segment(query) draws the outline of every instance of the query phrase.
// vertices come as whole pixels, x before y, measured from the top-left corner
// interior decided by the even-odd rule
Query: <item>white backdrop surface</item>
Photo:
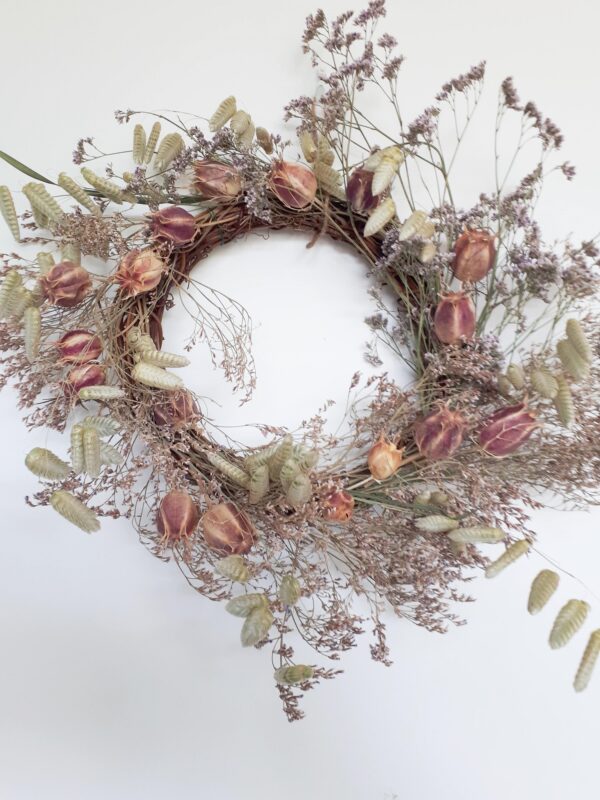
[[[386,669],[369,661],[367,643],[345,659],[346,674],[305,697],[306,720],[290,726],[281,713],[264,653],[239,649],[237,621],[190,590],[175,567],[151,558],[126,522],[105,522],[101,532],[88,538],[48,511],[29,509],[22,500],[36,485],[21,463],[28,448],[46,443],[44,433],[26,434],[9,389],[0,395],[2,425],[0,599],[0,800],[129,800],[199,797],[215,800],[392,800],[542,800],[597,798],[600,677],[579,697],[569,686],[585,639],[557,653],[545,646],[551,615],[529,618],[524,609],[529,581],[547,562],[537,553],[495,580],[471,585],[478,602],[464,609],[470,623],[439,637],[389,618],[394,667]],[[131,134],[111,121],[114,108],[177,109],[208,115],[223,95],[233,92],[259,123],[280,131],[283,104],[291,97],[313,91],[315,81],[298,45],[304,17],[315,9],[307,0],[286,4],[272,0],[162,3],[3,0],[0,147],[46,174],[69,168],[70,153],[78,137],[92,135],[112,150]],[[401,95],[409,119],[427,105],[443,81],[484,57],[488,59],[488,99],[462,161],[464,203],[491,187],[491,151],[496,84],[512,73],[523,97],[533,98],[566,133],[565,156],[580,168],[576,182],[551,189],[540,210],[548,235],[595,235],[598,223],[598,10],[588,2],[433,0],[429,4],[391,2],[385,28],[397,36],[407,57]],[[259,383],[255,401],[239,410],[225,387],[196,359],[185,377],[193,387],[223,404],[210,409],[218,421],[233,425],[259,420],[296,426],[330,397],[342,405],[350,375],[362,364],[363,317],[372,311],[362,264],[329,244],[306,251],[299,237],[279,237],[230,246],[202,266],[202,281],[237,297],[253,315]],[[579,596],[593,603],[593,625],[600,625],[599,514],[548,512],[536,514],[540,550],[591,588],[563,575],[561,597]],[[17,188],[22,181],[2,163],[0,181]],[[167,331],[174,346],[186,331],[174,322]],[[346,8],[346,2],[330,0],[325,10],[332,15]],[[0,250],[14,247],[2,230]]]

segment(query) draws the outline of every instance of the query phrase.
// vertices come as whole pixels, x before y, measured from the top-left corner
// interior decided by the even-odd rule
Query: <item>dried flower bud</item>
[[[387,441],[386,441],[382,434],[380,438],[368,453],[368,467],[373,477],[377,480],[384,480],[390,477],[398,470],[402,463],[403,448],[398,449],[394,443]]]
[[[91,281],[89,273],[82,267],[71,262],[65,261],[51,267],[49,271],[40,278],[40,284],[45,297],[54,305],[65,308],[70,308],[79,304],[91,288]]]
[[[82,329],[77,329],[69,331],[60,338],[56,344],[61,360],[66,363],[83,364],[97,359],[102,353],[102,344],[100,338],[92,332]]]
[[[493,266],[496,255],[495,236],[487,230],[466,230],[459,236],[454,245],[454,259],[451,267],[454,274],[457,279],[464,282],[476,282],[482,280]]]
[[[131,296],[150,291],[158,285],[166,268],[165,262],[151,249],[141,250],[132,250],[122,260],[115,275],[115,279],[121,286],[124,293]]]
[[[256,535],[252,524],[246,514],[231,502],[225,502],[216,505],[209,509],[203,516],[201,521],[203,535],[208,546],[218,552],[226,554],[245,554],[250,550],[255,541]]]
[[[154,212],[151,217],[150,226],[153,237],[171,242],[174,246],[187,244],[191,242],[195,236],[196,230],[195,220],[192,214],[184,209],[177,206],[171,206],[164,209]]]
[[[523,402],[516,405],[502,408],[493,413],[484,424],[479,434],[479,443],[487,453],[496,457],[503,457],[509,455],[519,448],[530,436],[537,426],[536,418]]]
[[[475,334],[476,320],[475,308],[471,298],[462,292],[444,294],[437,306],[434,316],[434,329],[439,340],[445,344],[457,344],[463,339],[469,339]]]
[[[442,405],[415,424],[415,441],[420,453],[428,460],[438,460],[450,457],[462,443],[467,422],[460,412],[450,410],[446,405]]]
[[[310,205],[314,200],[317,189],[317,181],[313,172],[305,166],[284,161],[279,161],[274,163],[270,178],[270,188],[284,206],[293,209],[301,209]]]
[[[373,195],[371,188],[373,173],[363,168],[357,168],[352,173],[348,181],[346,189],[347,197],[353,210],[359,214],[369,214],[381,201],[382,197],[379,195]]]
[[[165,545],[170,545],[183,538],[187,539],[193,534],[198,524],[200,516],[198,507],[190,495],[182,491],[171,491],[161,499],[156,521],[157,527]]]
[[[203,198],[234,198],[242,191],[242,179],[240,173],[234,168],[229,165],[217,162],[203,161],[196,161],[193,166],[195,175],[194,187]]]
[[[105,384],[106,372],[105,368],[97,364],[85,364],[76,367],[69,372],[66,381],[66,388],[74,393],[78,393],[82,389],[87,387]]]
[[[200,414],[198,407],[192,395],[186,390],[180,390],[178,391],[170,392],[167,399],[162,402],[157,403],[153,408],[153,418],[156,425],[161,426],[167,425],[173,427],[184,425],[199,418]]]
[[[352,518],[355,502],[354,497],[346,491],[342,490],[339,490],[328,493],[323,502],[323,506],[326,519],[330,521],[341,522],[347,522]]]

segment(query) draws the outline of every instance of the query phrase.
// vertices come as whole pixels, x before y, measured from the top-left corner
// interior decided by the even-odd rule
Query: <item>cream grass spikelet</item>
[[[281,602],[286,606],[292,606],[297,603],[301,596],[301,587],[299,582],[293,575],[287,574],[289,575],[284,575],[278,589],[278,596]]]
[[[259,503],[267,493],[269,489],[269,469],[267,464],[263,464],[255,469],[250,475],[249,492],[249,503],[253,505]]]
[[[340,199],[345,199],[345,193],[341,185],[341,176],[339,172],[325,163],[317,162],[314,168],[314,173],[320,187],[328,193]]]
[[[425,491],[421,492],[414,498],[413,505],[418,506],[429,505],[431,502],[431,491]]]
[[[38,265],[41,276],[42,275],[46,274],[51,268],[55,263],[54,257],[49,253],[40,250],[36,257],[36,261]]]
[[[303,130],[298,135],[299,142],[301,150],[305,159],[309,163],[314,162],[317,154],[317,146],[311,133],[307,130]]]
[[[503,554],[486,568],[485,572],[486,578],[493,578],[501,572],[508,566],[530,550],[530,543],[526,540],[519,540],[510,545]]]
[[[101,209],[84,189],[65,173],[61,172],[58,177],[57,184],[81,205],[95,215],[101,216]]]
[[[449,500],[448,496],[444,491],[436,490],[431,493],[430,498],[430,502],[440,507],[446,506]]]
[[[97,431],[91,427],[84,427],[82,433],[82,437],[84,460],[84,470],[93,478],[98,477],[101,468],[100,439]]]
[[[79,390],[78,395],[79,399],[84,401],[88,400],[107,401],[121,398],[125,396],[125,392],[121,389],[117,387],[109,385],[96,385],[85,387]]]
[[[100,523],[94,512],[72,494],[64,490],[58,490],[51,495],[50,499],[50,503],[56,512],[85,532],[89,533],[94,532],[100,529]]]
[[[62,219],[64,213],[57,201],[49,193],[42,183],[30,182],[23,187],[23,192],[29,201],[33,209],[37,209],[48,222],[55,223]]]
[[[271,134],[264,127],[258,126],[256,129],[256,139],[260,146],[266,154],[270,155],[273,151],[273,142]]]
[[[562,375],[556,377],[558,389],[554,402],[559,419],[564,427],[570,427],[573,423],[575,419],[575,409],[572,394],[568,382]]]
[[[236,98],[232,95],[230,95],[221,102],[209,120],[209,129],[211,132],[215,132],[221,129],[231,118],[237,111]]]
[[[305,473],[301,472],[293,479],[286,492],[286,499],[293,508],[297,509],[308,503],[312,495],[312,485],[310,480]]]
[[[372,194],[376,196],[381,194],[389,188],[395,178],[398,167],[397,161],[389,157],[383,157],[374,170],[371,187]]]
[[[270,478],[274,480],[278,479],[281,468],[287,459],[291,457],[293,452],[293,439],[291,435],[286,435],[279,444],[268,461]]]
[[[556,649],[564,647],[581,627],[585,621],[590,608],[589,604],[584,601],[575,599],[571,599],[561,608],[554,622],[549,638],[549,644],[552,649]]]
[[[241,642],[243,647],[248,647],[258,645],[266,636],[274,621],[274,617],[267,607],[262,608],[260,607],[251,611],[246,618],[242,627],[241,634]]]
[[[424,264],[430,264],[436,256],[437,252],[437,247],[435,243],[430,241],[426,241],[422,247],[419,257],[420,261]]]
[[[241,136],[251,124],[251,117],[246,111],[238,110],[232,116],[229,123],[230,127],[237,136]]]
[[[10,231],[17,242],[20,242],[20,229],[17,215],[12,195],[9,188],[4,185],[0,185],[0,211]]]
[[[377,167],[380,163],[384,157],[386,151],[379,149],[370,154],[364,162],[363,167],[366,171],[374,172]]]
[[[125,199],[125,192],[115,183],[105,178],[98,175],[87,167],[82,167],[81,174],[86,182],[100,193],[117,204],[122,204]]]
[[[430,533],[443,533],[455,530],[459,527],[459,523],[457,520],[441,515],[429,515],[416,520],[414,524],[419,530]]]
[[[180,153],[184,148],[184,141],[180,134],[173,132],[165,135],[159,145],[156,154],[154,163],[156,168],[161,171],[165,170],[169,165]]]
[[[303,445],[295,445],[293,449],[293,457],[297,462],[300,468],[305,471],[309,471],[315,467],[319,460],[319,454],[318,450],[308,448]]]
[[[391,197],[388,197],[374,209],[368,218],[364,228],[364,237],[373,236],[384,228],[396,215],[396,207],[394,202]]]
[[[590,634],[587,644],[579,665],[573,684],[575,691],[580,692],[586,688],[590,680],[597,660],[600,653],[600,628]]]
[[[314,669],[308,665],[299,664],[280,667],[274,671],[274,678],[276,682],[282,685],[296,685],[312,678],[314,673]]]
[[[240,146],[245,149],[249,149],[252,145],[254,141],[255,133],[256,129],[253,123],[251,121],[250,123],[243,133],[239,135],[238,141]]]
[[[152,351],[156,351],[157,349],[155,344],[151,336],[142,332],[139,327],[134,327],[127,331],[126,338],[128,345],[134,349],[138,353],[145,350]]]
[[[85,427],[91,427],[95,429],[101,437],[111,436],[119,432],[120,427],[116,420],[107,415],[100,416],[98,415],[88,415],[83,419],[81,424]]]
[[[161,131],[161,123],[157,120],[153,125],[147,140],[144,157],[144,163],[148,164],[152,161],[157,143],[159,139]]]
[[[504,532],[500,529],[494,527],[480,526],[472,526],[470,527],[458,528],[449,532],[447,537],[455,542],[466,543],[496,543],[502,541],[505,537]]]
[[[0,285],[0,318],[3,318],[9,314],[12,303],[12,299],[17,289],[22,286],[22,278],[16,270],[9,270],[6,274]]]
[[[541,368],[532,369],[530,376],[530,381],[532,389],[540,396],[549,399],[555,399],[558,391],[558,383],[555,377],[549,370]]]
[[[159,350],[155,347],[152,349],[142,349],[138,351],[140,359],[146,363],[165,368],[180,368],[190,365],[189,358]]]
[[[183,388],[184,382],[180,377],[168,372],[162,368],[140,360],[133,368],[131,373],[132,377],[135,381],[148,387],[166,390],[171,390]]]
[[[287,459],[281,467],[279,474],[279,479],[281,484],[285,491],[287,491],[295,477],[301,471],[301,467],[296,458],[292,457]]]
[[[27,455],[25,459],[25,464],[30,471],[37,476],[43,478],[50,480],[62,480],[66,478],[70,471],[69,465],[48,449],[36,447],[31,450]]]
[[[125,460],[122,454],[118,451],[116,447],[104,442],[100,442],[100,460],[102,465],[118,466],[122,464]]]
[[[585,361],[569,340],[565,339],[558,342],[556,347],[558,355],[563,366],[567,373],[576,380],[580,381],[588,377],[590,370],[589,362]]]
[[[146,134],[143,126],[139,123],[134,126],[133,133],[132,155],[133,159],[136,164],[142,164],[144,159],[146,147]]]
[[[250,593],[237,596],[229,600],[225,606],[225,610],[232,615],[243,618],[248,616],[251,612],[257,609],[268,609],[268,604],[267,597],[261,593]]]
[[[25,352],[28,360],[31,364],[36,359],[39,353],[41,334],[41,313],[39,308],[35,306],[28,306],[24,312],[24,332]]]
[[[73,471],[77,474],[83,472],[85,466],[83,444],[83,433],[84,427],[80,424],[76,424],[72,427],[70,436],[71,452],[71,462]]]
[[[568,340],[573,347],[581,357],[585,361],[589,363],[593,360],[593,353],[592,348],[578,320],[571,318],[566,322],[566,332]]]
[[[210,464],[235,483],[244,488],[250,488],[250,477],[243,469],[232,463],[219,454],[208,450],[206,457]]]
[[[215,565],[216,571],[224,577],[232,581],[240,583],[246,583],[249,577],[249,571],[244,558],[240,555],[230,555],[219,560]]]
[[[81,265],[81,251],[79,247],[73,243],[67,243],[62,247],[61,252],[61,261],[69,261],[77,265]]]
[[[325,165],[330,167],[333,165],[335,158],[334,152],[327,138],[321,135],[318,139],[316,150],[315,159],[316,165]]]
[[[280,445],[280,441],[276,441],[259,451],[248,456],[244,460],[244,467],[250,472],[257,467],[268,462],[276,452]]]
[[[558,587],[559,583],[559,575],[553,570],[545,569],[540,571],[532,583],[529,594],[527,608],[529,613],[533,615],[537,614],[544,608]]]
[[[506,375],[513,387],[518,390],[522,390],[525,386],[525,374],[523,368],[517,364],[512,363],[507,368]]]
[[[402,225],[398,237],[399,241],[404,241],[416,236],[421,236],[428,239],[434,231],[432,223],[425,211],[418,210],[411,213],[411,214]]]
[[[27,308],[33,304],[34,297],[31,291],[22,286],[18,286],[14,291],[9,298],[7,311],[9,316],[14,320],[17,321],[21,320]]]

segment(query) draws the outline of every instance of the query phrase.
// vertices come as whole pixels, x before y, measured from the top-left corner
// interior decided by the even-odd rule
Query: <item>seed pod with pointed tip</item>
[[[98,434],[103,437],[111,436],[119,432],[120,426],[118,422],[108,415],[98,416],[100,415],[88,415],[83,419],[81,424],[85,427],[91,427],[97,430]]]
[[[24,310],[24,333],[25,351],[27,358],[31,363],[36,359],[39,352],[41,333],[41,313],[39,307],[31,306]]]
[[[218,560],[215,566],[216,571],[224,577],[234,582],[243,583],[247,582],[249,575],[248,567],[243,557],[239,555],[230,555]]]
[[[462,443],[467,425],[466,419],[460,411],[454,411],[442,403],[439,407],[415,423],[414,430],[415,442],[421,455],[430,460],[439,460],[450,457],[459,448]]]
[[[226,611],[234,616],[244,618],[248,616],[253,611],[257,609],[268,609],[268,601],[266,595],[259,593],[250,593],[248,594],[240,595],[229,600],[225,606]]]
[[[98,364],[90,363],[74,367],[68,374],[64,385],[65,391],[68,395],[78,393],[82,388],[102,385],[105,383],[106,373],[106,368]]]
[[[250,476],[242,469],[238,466],[230,462],[218,453],[210,451],[207,451],[206,455],[208,462],[235,483],[244,488],[249,488],[250,484]]]
[[[600,652],[600,628],[591,633],[577,671],[574,681],[574,689],[578,692],[582,691],[587,687]]]
[[[243,184],[242,176],[238,170],[231,165],[207,160],[202,160],[193,163],[194,175],[194,186],[199,195],[204,198],[217,199],[222,198],[226,199],[237,197],[242,190]]]
[[[237,108],[236,103],[236,98],[232,95],[225,98],[219,105],[209,120],[209,129],[211,132],[215,132],[221,129],[233,116],[236,112]]]
[[[476,282],[481,280],[488,274],[494,263],[496,255],[495,235],[485,230],[465,230],[458,238],[453,246],[454,258],[451,267],[455,277],[459,280],[465,282]]]
[[[271,154],[273,151],[273,142],[271,134],[264,127],[258,126],[256,129],[256,137],[257,141],[263,150],[267,154]]]
[[[278,480],[281,468],[286,461],[292,456],[293,450],[293,437],[287,434],[281,441],[276,449],[268,460],[270,478],[273,480]]]
[[[239,110],[234,113],[229,121],[229,126],[237,136],[241,136],[251,124],[251,116],[245,111]]]
[[[558,388],[554,402],[561,423],[566,427],[570,427],[575,419],[575,411],[573,399],[569,385],[565,378],[559,374],[556,378]]]
[[[435,228],[425,211],[418,210],[413,212],[403,224],[400,229],[399,236],[399,241],[407,240],[415,236],[419,236],[426,239],[431,237],[435,233]]]
[[[326,519],[332,522],[337,522],[344,523],[349,522],[353,515],[355,503],[354,497],[348,492],[344,490],[334,490],[326,495],[323,501],[322,505]]]
[[[381,481],[385,480],[389,478],[398,471],[402,464],[404,448],[398,448],[393,442],[389,441],[381,434],[379,440],[373,445],[369,451],[367,459],[368,467],[371,474],[376,480]]]
[[[11,301],[17,289],[22,286],[22,278],[16,270],[9,270],[6,274],[0,285],[0,319],[8,315],[11,304]]]
[[[458,528],[449,532],[448,536],[453,542],[470,543],[494,543],[502,541],[505,537],[504,532],[500,529],[493,527],[477,526]]]
[[[95,400],[98,401],[107,401],[119,399],[125,396],[125,392],[121,389],[117,387],[109,385],[96,385],[94,386],[88,386],[79,390],[78,395],[79,399],[83,401]]]
[[[95,215],[101,216],[101,209],[93,200],[83,187],[79,186],[74,180],[65,173],[61,172],[58,177],[57,184],[81,205]]]
[[[80,329],[76,329],[66,332],[56,343],[56,347],[60,355],[61,361],[65,363],[76,364],[84,364],[98,359],[101,354],[103,349],[101,340],[97,335],[90,331]]]
[[[561,362],[568,374],[578,381],[583,380],[588,377],[590,370],[589,362],[585,361],[569,340],[565,339],[558,342],[556,348]]]
[[[36,447],[31,450],[27,455],[25,459],[25,464],[30,471],[37,476],[43,478],[50,480],[60,480],[65,479],[68,475],[70,470],[69,465],[48,449]]]
[[[544,569],[538,573],[531,585],[527,607],[529,613],[533,615],[539,613],[546,605],[556,590],[559,584],[559,576],[554,570]]]
[[[80,474],[84,469],[85,464],[84,460],[83,439],[83,426],[80,424],[76,424],[72,427],[70,436],[71,452],[71,462],[73,471],[77,474]]]
[[[518,390],[522,390],[525,386],[525,374],[523,368],[519,365],[512,363],[507,367],[506,375],[513,387]]]
[[[180,153],[184,148],[185,144],[183,139],[179,133],[174,132],[165,135],[161,141],[158,147],[154,163],[156,168],[161,171],[165,170],[169,165]]]
[[[116,466],[121,465],[124,461],[123,455],[113,446],[104,442],[100,442],[100,460],[102,465]]]
[[[94,428],[84,426],[82,436],[84,459],[84,466],[85,470],[92,478],[96,478],[100,473],[101,464],[100,445],[100,441],[98,433]]]
[[[0,213],[3,217],[7,225],[15,240],[18,242],[20,241],[20,229],[17,215],[10,189],[3,184],[0,188]]]
[[[416,520],[414,523],[416,528],[422,531],[430,533],[445,533],[457,529],[460,523],[456,520],[442,515],[429,515]]]
[[[281,161],[274,161],[269,178],[269,185],[272,192],[285,207],[293,209],[301,209],[311,205],[315,199],[317,188],[317,180],[314,173],[304,165]]]
[[[471,339],[474,335],[476,327],[476,316],[475,307],[471,298],[463,292],[450,292],[442,296],[435,310],[433,323],[436,336],[443,343],[449,345],[458,344],[465,339]]]
[[[117,204],[122,204],[125,199],[125,193],[118,185],[111,181],[94,173],[90,168],[83,167],[80,172],[86,182],[100,193]]]
[[[269,466],[265,464],[256,468],[250,475],[249,492],[249,504],[257,504],[267,493],[269,489]]]
[[[301,594],[301,588],[298,580],[293,575],[289,574],[283,577],[279,586],[278,592],[278,596],[281,602],[286,606],[292,606],[296,604],[300,598]]]
[[[590,608],[589,604],[584,601],[575,599],[571,599],[561,608],[554,622],[549,638],[549,644],[552,649],[556,649],[564,647],[581,627],[585,621]]]
[[[312,495],[312,485],[310,480],[305,473],[300,472],[296,475],[286,491],[286,498],[290,505],[296,509],[299,509],[309,501]]]
[[[241,632],[241,642],[243,647],[248,647],[258,645],[266,636],[274,621],[274,617],[268,608],[256,608],[249,613],[244,622]]]
[[[142,124],[135,124],[133,131],[133,138],[132,153],[133,159],[136,164],[142,164],[144,159],[146,144],[146,134]]]
[[[534,391],[541,396],[548,399],[554,399],[558,391],[558,384],[556,379],[548,369],[538,368],[532,370],[530,377],[531,386]]]
[[[197,405],[192,395],[186,390],[182,390],[168,393],[167,397],[153,406],[153,420],[157,426],[169,426],[176,428],[195,422],[201,416]]]
[[[535,415],[522,403],[512,406],[507,406],[496,411],[485,421],[479,433],[479,444],[488,454],[498,458],[506,457],[514,452],[526,442],[538,425]]]
[[[274,671],[274,677],[276,682],[282,685],[296,685],[312,678],[314,673],[314,669],[308,665],[299,664],[280,667]]]
[[[435,243],[430,241],[428,241],[423,244],[419,257],[420,261],[424,264],[428,264],[432,262],[437,253],[437,247]]]
[[[286,460],[281,467],[278,478],[285,491],[287,491],[295,477],[298,475],[301,470],[299,463],[295,458],[291,457]]]
[[[520,557],[528,552],[530,548],[530,543],[526,540],[519,540],[510,545],[500,557],[487,566],[485,573],[486,578],[493,578]]]
[[[50,504],[55,511],[82,530],[88,533],[94,532],[100,529],[100,524],[94,512],[72,494],[64,490],[59,490],[54,492],[50,498]]]
[[[196,234],[196,221],[193,215],[186,210],[178,206],[169,206],[169,207],[157,210],[151,215],[150,224],[151,233],[154,238],[169,242],[175,246],[181,246],[191,243]]]
[[[153,290],[158,286],[167,268],[165,261],[150,247],[143,250],[135,249],[127,253],[120,262],[114,277],[115,281],[120,285],[122,292],[130,297]]]
[[[581,357],[585,361],[589,363],[593,360],[593,353],[592,348],[578,320],[574,319],[569,319],[566,324],[566,331],[568,340],[573,347]]]
[[[154,347],[152,350],[144,349],[138,350],[140,359],[146,363],[165,368],[180,368],[190,365],[189,358],[159,350]]]
[[[147,140],[144,156],[144,163],[150,163],[154,155],[155,148],[159,138],[161,130],[161,123],[157,120],[153,125]]]
[[[203,536],[208,546],[212,549],[225,555],[232,554],[242,555],[248,552],[256,541],[256,533],[248,516],[232,502],[223,502],[212,507],[203,515],[201,522]]]
[[[55,262],[54,258],[51,253],[46,252],[42,251],[37,254],[36,259],[39,269],[41,275],[45,274],[54,266]]]
[[[45,296],[51,304],[65,308],[71,308],[81,303],[91,288],[91,279],[89,273],[81,266],[68,261],[64,261],[51,267],[49,271],[40,278],[40,283]]]
[[[307,130],[303,130],[298,135],[299,143],[304,157],[308,163],[314,162],[317,152],[317,146],[311,133]]]
[[[363,233],[365,237],[373,236],[384,228],[396,215],[396,207],[394,202],[391,197],[387,197],[381,204],[374,209],[369,216],[365,225]]]
[[[132,378],[137,382],[149,387],[165,390],[181,389],[184,384],[182,379],[176,375],[168,372],[162,368],[142,361],[139,361],[133,368],[131,374]]]
[[[183,539],[189,539],[197,528],[200,516],[198,507],[191,496],[187,492],[174,490],[166,494],[161,500],[156,519],[157,530],[161,534],[164,545],[169,546]]]
[[[249,149],[252,145],[254,141],[255,131],[256,130],[254,125],[251,121],[250,123],[243,133],[239,135],[238,139],[238,143],[241,148],[245,149]]]
[[[37,208],[41,213],[49,222],[54,223],[60,221],[64,213],[57,201],[49,193],[43,184],[32,182],[27,184],[23,188],[23,192],[33,207]]]

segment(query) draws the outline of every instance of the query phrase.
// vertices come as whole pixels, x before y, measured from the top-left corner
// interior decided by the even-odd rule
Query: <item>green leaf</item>
[[[0,150],[0,157],[16,169],[34,179],[52,185],[56,185],[54,182],[33,170],[6,153]]]

